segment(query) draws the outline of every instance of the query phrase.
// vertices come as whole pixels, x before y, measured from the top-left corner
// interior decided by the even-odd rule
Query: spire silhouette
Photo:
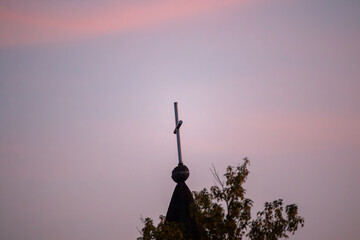
[[[190,174],[189,169],[183,164],[181,148],[180,135],[180,128],[183,122],[178,120],[178,109],[177,102],[174,103],[175,117],[175,129],[173,133],[177,135],[177,140],[178,158],[179,162],[172,172],[172,178],[177,184],[174,190],[169,206],[166,216],[166,221],[178,223],[182,230],[183,234],[186,239],[200,239],[199,234],[198,227],[194,218],[194,216],[191,212],[191,206],[194,202],[192,194],[185,182],[188,178]]]

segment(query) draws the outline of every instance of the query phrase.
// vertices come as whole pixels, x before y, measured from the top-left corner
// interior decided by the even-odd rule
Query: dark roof
[[[199,234],[198,227],[194,218],[190,211],[191,211],[191,206],[194,202],[192,194],[185,182],[179,182],[176,186],[172,196],[166,217],[166,220],[170,222],[174,222],[178,223],[181,227],[184,235],[186,239],[193,239],[195,240],[200,239]]]

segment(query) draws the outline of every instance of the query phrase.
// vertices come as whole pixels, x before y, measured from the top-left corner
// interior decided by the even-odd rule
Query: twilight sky
[[[286,204],[297,203],[306,225],[292,239],[357,240],[360,221],[360,2],[356,0],[119,0],[62,1],[58,0],[0,0],[0,239],[9,240],[98,240],[135,239],[141,226],[140,215],[156,218],[166,212],[175,184],[169,176],[177,163],[176,138],[172,133],[174,126],[173,102],[178,100],[180,117],[184,122],[182,129],[183,158],[191,173],[187,183],[191,190],[199,190],[214,183],[209,169],[213,163],[222,174],[227,165],[237,165],[245,155],[251,160],[249,180],[246,184],[248,196],[255,201],[254,211],[260,209],[264,202],[282,198]]]

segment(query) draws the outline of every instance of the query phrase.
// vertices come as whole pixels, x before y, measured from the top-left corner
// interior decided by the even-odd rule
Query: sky
[[[140,216],[155,218],[166,213],[175,184],[171,179],[171,171],[177,164],[177,156],[173,102],[179,102],[179,115],[183,122],[181,136],[184,163],[191,169],[187,184],[191,190],[198,191],[213,184],[210,168],[214,165],[221,174],[228,165],[239,165],[244,157],[250,158],[250,174],[245,185],[247,196],[255,200],[253,217],[266,201],[282,198],[285,204],[296,203],[306,225],[290,239],[357,240],[360,210],[360,44],[360,2],[356,0],[146,0],[94,0],[86,1],[32,0],[0,0],[0,240],[61,240],[136,239],[142,226]]]

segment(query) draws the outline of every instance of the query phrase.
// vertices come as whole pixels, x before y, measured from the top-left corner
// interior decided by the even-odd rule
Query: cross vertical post
[[[177,136],[177,143],[178,155],[179,165],[181,165],[183,164],[182,157],[181,147],[180,136],[180,126],[182,125],[182,121],[180,120],[179,122],[178,117],[178,107],[177,102],[174,102],[175,120],[176,128],[175,126],[174,134],[178,135]]]

